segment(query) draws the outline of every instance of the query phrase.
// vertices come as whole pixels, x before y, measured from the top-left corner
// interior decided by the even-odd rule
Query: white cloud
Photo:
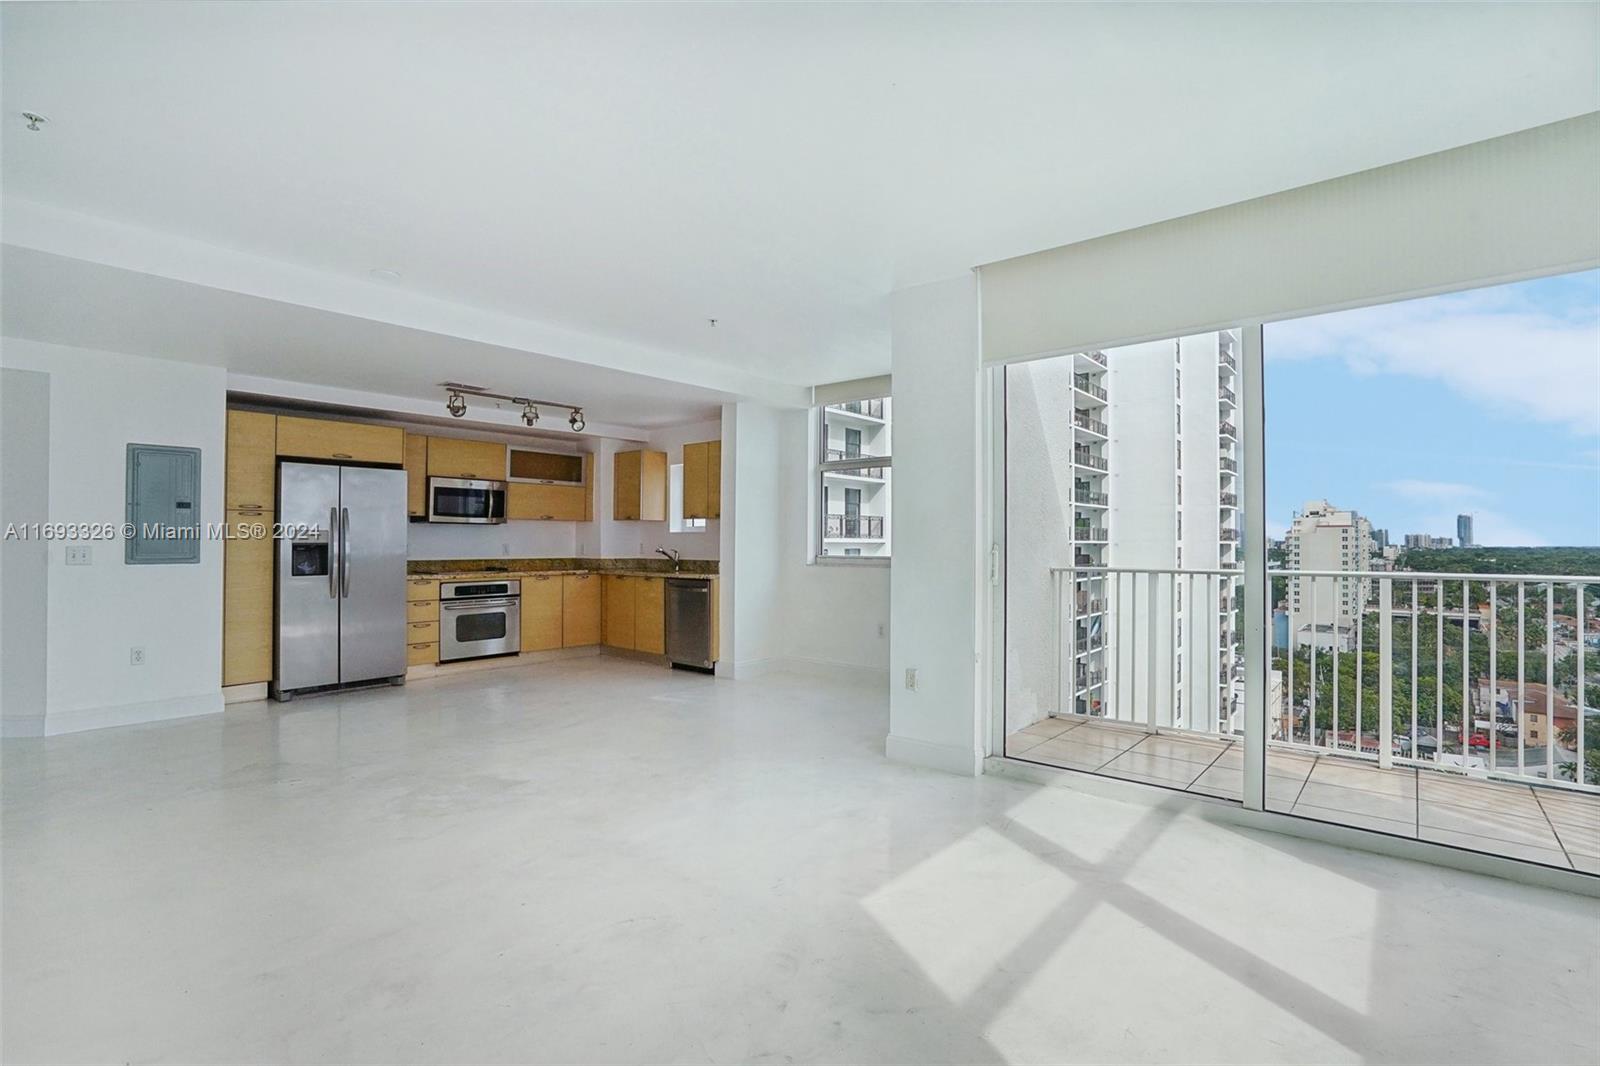
[[[1600,299],[1592,300],[1573,314],[1560,314],[1532,302],[1513,285],[1334,313],[1269,325],[1265,356],[1272,360],[1338,357],[1359,374],[1401,374],[1439,381],[1461,394],[1508,412],[1562,425],[1584,435],[1600,435]]]
[[[1488,493],[1478,487],[1459,483],[1416,479],[1402,479],[1384,483],[1383,488],[1403,497],[1426,499],[1432,501],[1460,501],[1464,504],[1469,501],[1487,497]]]

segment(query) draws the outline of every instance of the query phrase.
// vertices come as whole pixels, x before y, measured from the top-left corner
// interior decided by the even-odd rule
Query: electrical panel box
[[[199,564],[203,532],[200,514],[201,451],[197,448],[133,444],[126,446],[126,521],[132,528],[125,542],[125,564]]]

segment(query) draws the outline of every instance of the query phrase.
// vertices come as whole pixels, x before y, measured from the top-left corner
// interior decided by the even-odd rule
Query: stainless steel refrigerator
[[[285,462],[278,467],[278,521],[285,527],[276,544],[277,641],[272,696],[285,701],[301,690],[387,678],[400,684],[406,671],[406,589],[407,523],[406,476],[402,470]]]

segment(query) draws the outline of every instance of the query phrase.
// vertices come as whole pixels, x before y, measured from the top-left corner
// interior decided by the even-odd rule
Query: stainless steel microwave
[[[506,522],[506,482],[498,481],[437,477],[429,477],[428,482],[428,522],[497,524]]]

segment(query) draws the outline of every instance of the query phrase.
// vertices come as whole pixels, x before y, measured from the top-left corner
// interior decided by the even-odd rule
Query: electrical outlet
[[[92,546],[86,544],[82,545],[68,544],[65,549],[65,565],[92,565]]]
[[[916,668],[907,668],[905,671],[905,689],[915,691],[917,687],[917,672]]]
[[[135,666],[141,666],[145,664],[145,648],[138,646],[130,648],[130,665]]]

